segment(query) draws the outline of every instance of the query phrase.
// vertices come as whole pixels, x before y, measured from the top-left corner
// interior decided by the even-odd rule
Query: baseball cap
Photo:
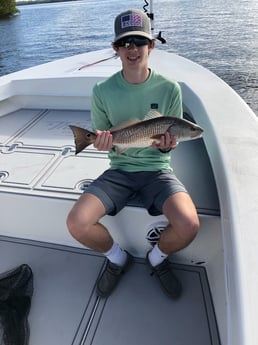
[[[145,37],[152,41],[152,37],[150,33],[150,22],[149,17],[145,13],[140,10],[135,9],[131,9],[126,11],[119,14],[116,18],[114,24],[115,37],[114,42],[120,39],[125,37],[135,35]]]

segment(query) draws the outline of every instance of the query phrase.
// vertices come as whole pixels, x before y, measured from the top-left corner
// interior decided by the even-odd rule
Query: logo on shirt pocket
[[[152,103],[151,105],[151,109],[156,109],[157,111],[158,107],[158,103]]]

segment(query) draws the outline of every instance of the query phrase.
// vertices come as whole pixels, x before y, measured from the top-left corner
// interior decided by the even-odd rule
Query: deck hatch
[[[73,135],[69,127],[70,123],[81,127],[91,128],[90,116],[89,111],[56,110],[47,110],[41,118],[30,126],[19,135],[15,140],[15,142],[23,143],[21,144],[26,147],[57,149],[61,149],[67,146],[73,146],[74,142]]]

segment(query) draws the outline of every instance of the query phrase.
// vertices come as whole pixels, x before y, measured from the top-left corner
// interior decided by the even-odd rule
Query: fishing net
[[[31,268],[27,265],[23,264],[13,270],[0,274],[0,345],[27,345],[29,340],[29,334],[28,315],[30,308],[33,291],[33,276]]]

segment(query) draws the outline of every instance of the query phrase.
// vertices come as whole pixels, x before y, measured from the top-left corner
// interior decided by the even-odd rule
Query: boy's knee
[[[74,235],[76,227],[76,219],[73,215],[73,213],[71,210],[67,217],[66,222],[67,227],[72,236],[74,237]]]
[[[199,230],[200,226],[199,219],[197,215],[196,217],[189,219],[185,227],[185,231],[186,233],[189,237],[189,239],[193,240],[196,236]]]
[[[66,221],[67,227],[71,235],[76,239],[80,237],[81,237],[82,231],[83,228],[85,232],[85,223],[84,225],[82,224],[80,216],[72,209],[68,215]]]

